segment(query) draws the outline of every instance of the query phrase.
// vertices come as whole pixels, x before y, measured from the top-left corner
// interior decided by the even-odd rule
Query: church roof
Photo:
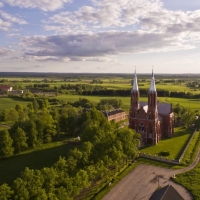
[[[184,200],[184,198],[170,185],[168,185],[160,189],[155,191],[152,195],[149,200]]]
[[[155,77],[154,79],[153,69],[152,71],[152,75],[150,87],[149,91],[152,92],[156,92]]]
[[[158,103],[157,107],[158,109],[158,113],[161,114],[167,114],[171,113],[171,104],[163,103]],[[143,110],[146,105],[148,110],[148,103],[146,102],[140,102],[140,107],[143,107]]]
[[[133,86],[131,91],[138,91],[138,87],[137,78],[136,71],[135,69],[134,81],[133,82]]]

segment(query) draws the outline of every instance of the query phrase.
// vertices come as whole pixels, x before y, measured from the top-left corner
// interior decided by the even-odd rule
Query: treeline
[[[98,96],[96,95],[105,96],[130,96],[131,91],[129,90],[124,89],[122,90],[113,90],[109,89],[111,90],[104,89],[106,90],[87,91],[83,91],[82,94],[83,95],[91,95]],[[159,97],[169,97],[186,98],[192,98],[196,99],[200,98],[200,94],[195,94],[188,92],[179,92],[164,90],[159,90],[158,88],[157,93]],[[141,97],[146,97],[148,93],[148,89],[140,89],[139,92]]]
[[[133,159],[138,156],[137,146],[139,145],[139,135],[129,128],[118,129],[115,123],[109,123],[102,113],[94,108],[87,112],[84,112],[80,115],[79,120],[80,128],[79,132],[80,136],[80,145],[70,151],[68,158],[60,158],[53,166],[48,168],[46,167],[40,170],[35,170],[27,168],[25,170],[21,175],[22,176],[18,178],[10,185],[4,184],[0,186],[0,199],[14,199],[18,200],[25,199],[23,200],[36,199],[61,199],[65,200],[72,199],[79,194],[82,190],[94,185],[97,180],[106,181],[112,179],[109,176],[109,170],[111,167],[117,170],[125,158]]]
[[[52,141],[57,139],[60,135],[65,136],[74,136],[78,134],[80,129],[81,119],[82,114],[88,109],[95,108],[95,106],[87,99],[83,98],[79,98],[79,100],[72,103],[67,103],[54,99],[51,100],[51,103],[61,104],[61,107],[52,107],[48,99],[35,98],[34,100],[25,107],[21,105],[17,104],[15,108],[5,109],[3,113],[0,116],[0,120],[8,123],[12,124],[9,130],[2,130],[0,133],[0,158],[6,158],[11,156],[16,153],[19,153],[30,148],[34,148],[37,144],[48,143]],[[100,110],[115,109],[120,108],[122,104],[121,100],[114,98],[107,98],[109,99],[100,100],[96,108]]]

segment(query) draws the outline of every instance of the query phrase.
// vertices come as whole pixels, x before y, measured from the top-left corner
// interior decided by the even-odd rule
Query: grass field
[[[6,159],[0,160],[0,185],[4,183],[6,183],[11,184],[13,180],[20,176],[20,172],[24,171],[25,167],[28,167],[32,169],[41,169],[44,167],[49,167],[53,165],[58,160],[60,156],[65,157],[67,157],[69,151],[73,146],[68,145],[68,144],[64,145],[60,142],[55,142],[57,143],[44,144],[33,151],[30,150],[22,154],[17,155]]]
[[[193,130],[188,129],[184,129],[179,127],[177,128],[175,128],[175,133],[173,137],[171,138],[164,139],[160,141],[159,142],[157,145],[148,147],[144,147],[139,151],[147,154],[156,155],[158,156],[161,151],[168,151],[170,152],[170,156],[169,154],[168,158],[177,160],[180,156],[190,137],[193,132]]]
[[[30,102],[26,101],[25,101],[17,99],[9,98],[1,97],[0,100],[0,112],[3,112],[4,109],[13,108],[15,108],[16,104],[20,104],[24,106],[25,106]]]
[[[130,108],[130,97],[124,97],[118,96],[114,97],[98,96],[92,96],[74,95],[61,95],[56,98],[63,100],[64,100],[68,102],[72,102],[76,101],[80,98],[84,98],[88,99],[93,103],[96,105],[101,99],[110,98],[118,98],[122,100],[123,106],[122,104],[122,109],[126,110],[128,112]],[[159,102],[168,103],[172,103],[173,107],[174,106],[178,103],[183,106],[187,108],[189,108],[193,110],[200,110],[200,100],[194,99],[175,98],[170,98],[160,97],[159,100]],[[147,101],[147,97],[140,97],[140,101]]]
[[[118,98],[122,100],[123,106],[122,104],[122,109],[126,110],[127,114],[130,108],[130,97],[124,97],[118,96],[114,97],[102,96],[91,96],[75,95],[71,95],[63,94],[65,95],[60,95],[55,98],[57,98],[61,100],[64,100],[68,102],[72,102],[76,101],[80,98],[84,98],[88,99],[93,103],[96,105],[101,99],[110,98]],[[172,103],[173,107],[174,106],[178,103],[183,106],[187,108],[189,108],[193,110],[200,110],[200,100],[194,99],[175,98],[170,98],[160,97],[159,100],[159,102],[168,103]],[[16,104],[20,104],[24,106],[28,105],[28,101],[18,100],[20,99],[5,98],[1,97],[3,98],[0,98],[0,112],[3,112],[4,109],[10,108],[14,108]],[[147,97],[140,97],[140,101],[147,101]]]

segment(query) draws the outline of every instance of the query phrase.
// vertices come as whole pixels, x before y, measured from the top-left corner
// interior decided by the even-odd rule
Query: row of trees
[[[79,120],[80,126],[80,145],[70,151],[69,155],[66,159],[62,158],[51,167],[38,170],[26,169],[19,178],[16,179],[11,186],[4,184],[0,186],[0,199],[15,199],[17,200],[22,199],[26,200],[31,199],[73,199],[73,197],[79,194],[83,189],[91,186],[98,179],[104,180],[112,178],[108,177],[109,167],[112,166],[117,170],[123,159],[128,157],[133,159],[138,156],[137,146],[139,145],[139,135],[129,128],[117,129],[115,122],[109,123],[102,113],[94,108],[89,111],[83,112],[80,116]]]
[[[88,91],[84,91],[83,90],[82,95],[92,95],[96,96],[98,95],[105,96],[130,96],[130,90],[125,89],[123,90],[115,90],[103,89],[105,90]],[[200,98],[200,94],[194,94],[190,92],[179,92],[164,90],[157,90],[157,93],[159,97],[169,97],[186,98],[192,98],[196,99]],[[140,89],[140,96],[142,96],[146,97],[148,93],[148,89]]]

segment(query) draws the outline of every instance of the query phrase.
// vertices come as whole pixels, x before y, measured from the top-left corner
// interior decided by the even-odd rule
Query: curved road
[[[199,151],[193,163],[189,166],[185,168],[178,170],[162,168],[149,165],[142,164],[137,167],[131,172],[114,187],[110,190],[110,192],[102,199],[105,200],[116,200],[114,199],[121,200],[148,200],[152,194],[158,187],[159,186],[163,187],[169,184],[173,186],[181,195],[185,200],[192,200],[192,195],[183,187],[177,184],[172,181],[170,181],[170,177],[171,177],[175,174],[177,174],[188,171],[195,167],[198,164],[200,156],[200,151]]]

